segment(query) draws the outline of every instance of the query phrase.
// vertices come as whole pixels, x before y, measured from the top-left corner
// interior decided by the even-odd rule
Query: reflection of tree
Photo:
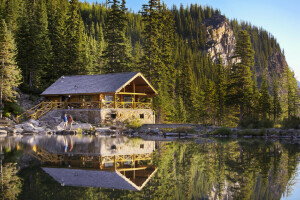
[[[2,189],[0,195],[1,199],[16,199],[21,190],[21,179],[16,175],[18,171],[16,167],[16,163],[7,163],[2,167],[3,179],[1,179],[1,183]]]

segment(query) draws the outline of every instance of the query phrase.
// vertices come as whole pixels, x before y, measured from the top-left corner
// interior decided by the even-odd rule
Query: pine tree
[[[262,85],[260,91],[259,101],[259,105],[261,117],[262,120],[266,120],[268,115],[270,115],[271,107],[271,98],[268,89],[267,81],[265,75],[263,76]]]
[[[44,79],[45,74],[45,70],[49,67],[51,56],[51,47],[49,37],[47,16],[45,0],[35,1],[25,0],[25,4],[24,8],[17,33],[16,39],[18,51],[17,58],[18,67],[19,66],[23,72],[24,79],[24,83],[29,86],[32,91],[35,90],[41,91],[46,86],[44,81],[48,81]]]
[[[276,79],[273,79],[272,92],[273,92],[272,109],[273,119],[274,123],[276,123],[280,116],[282,112],[282,110],[279,97],[278,88],[278,83]]]
[[[229,105],[239,105],[240,114],[239,115],[239,125],[245,117],[245,113],[249,112],[252,106],[251,103],[253,92],[253,85],[251,77],[252,75],[250,68],[254,65],[254,52],[251,48],[250,35],[245,31],[240,31],[238,39],[236,45],[235,54],[234,58],[238,58],[239,62],[231,67],[229,78],[229,82],[227,86],[227,95],[226,100]]]
[[[17,93],[15,89],[19,86],[21,78],[21,73],[15,63],[15,48],[13,39],[10,31],[7,30],[7,27],[4,19],[2,19],[0,23],[0,59],[1,63],[0,74],[0,107],[2,110],[3,106],[3,101],[12,101],[14,100]],[[1,119],[3,117],[1,116],[0,116]],[[2,116],[2,111],[1,114]]]
[[[97,74],[101,74],[103,70],[102,67],[103,69],[103,61],[102,57],[103,51],[105,48],[105,43],[103,33],[102,27],[101,24],[99,30],[98,35],[96,47],[97,49],[96,55],[97,63],[95,66],[95,73]]]
[[[66,35],[67,37],[66,48],[68,53],[67,54],[66,62],[67,64],[65,68],[66,71],[71,75],[81,74],[85,74],[86,70],[85,61],[87,53],[85,47],[86,35],[85,37],[84,31],[84,27],[80,13],[78,0],[71,0],[69,3],[69,9],[67,23],[66,21],[67,29]]]
[[[179,95],[179,97],[176,102],[176,122],[178,122],[185,123],[187,119],[185,107],[183,101],[181,97]]]
[[[125,33],[127,25],[127,21],[126,12],[127,8],[125,6],[125,0],[122,0],[122,2],[120,5],[120,1],[116,0],[109,1],[111,7],[108,12],[108,18],[107,16],[105,39],[107,43],[106,49],[103,52],[102,57],[105,61],[104,71],[107,73],[116,72],[122,72],[131,71],[131,66],[132,60],[128,46],[128,44],[125,37]]]
[[[222,125],[223,121],[224,114],[225,108],[225,96],[226,84],[225,70],[223,64],[222,66],[222,61],[220,57],[220,55],[218,61],[218,65],[215,84],[216,96],[216,112],[218,121],[218,125]]]
[[[140,69],[152,83],[156,86],[156,82],[159,82],[159,78],[162,72],[164,71],[165,67],[162,62],[160,57],[161,53],[161,50],[159,46],[160,30],[161,30],[160,16],[159,10],[161,5],[159,0],[149,0],[147,5],[143,5],[142,13],[143,20],[145,27],[143,33],[145,40],[145,44],[143,49],[144,55],[141,61]]]
[[[67,38],[67,19],[68,7],[69,3],[68,0],[52,0],[47,2],[47,7],[49,27],[49,38],[51,43],[52,51],[51,63],[49,67],[46,71],[46,79],[51,83],[55,81],[60,77],[64,75],[67,75],[70,71],[67,66],[69,65],[68,61]]]

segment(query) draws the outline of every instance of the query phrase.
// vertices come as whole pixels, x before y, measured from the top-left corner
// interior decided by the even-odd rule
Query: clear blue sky
[[[270,32],[276,38],[280,45],[284,50],[288,64],[295,72],[297,79],[300,80],[300,8],[300,0],[229,0],[165,0],[164,2],[170,7],[174,4],[178,6],[182,4],[185,6],[192,3],[195,4],[208,5],[220,9],[220,11],[230,19],[235,18],[239,20],[247,21],[256,26],[261,27]],[[127,7],[136,12],[140,10],[142,5],[148,2],[147,0],[127,0]],[[98,0],[99,3],[106,2],[101,0]],[[88,2],[93,2],[93,0],[85,0]]]

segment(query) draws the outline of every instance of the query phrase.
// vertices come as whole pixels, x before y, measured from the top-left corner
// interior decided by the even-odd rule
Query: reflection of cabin
[[[141,73],[135,72],[128,72],[126,73],[117,73],[97,75],[85,75],[63,76],[49,87],[41,94],[47,100],[33,110],[28,110],[25,115],[25,117],[38,118],[47,112],[53,109],[68,110],[89,110],[100,110],[99,121],[104,122],[108,120],[122,121],[129,118],[136,118],[140,119],[142,123],[154,123],[154,117],[152,109],[152,100],[155,95],[157,95],[157,92]],[[92,119],[98,116],[94,113]]]
[[[63,185],[76,186],[101,187],[108,188],[132,190],[141,190],[156,172],[157,168],[152,164],[153,156],[153,152],[155,149],[155,141],[146,141],[139,139],[129,139],[124,137],[118,138],[96,138],[93,140],[78,144],[75,137],[70,136],[66,141],[67,146],[74,145],[73,149],[65,152],[61,144],[53,148],[53,142],[55,141],[59,142],[62,137],[53,137],[46,142],[41,139],[35,141],[33,146],[30,149],[26,148],[25,151],[30,155],[38,159],[43,162],[43,170],[51,176],[57,181]]]

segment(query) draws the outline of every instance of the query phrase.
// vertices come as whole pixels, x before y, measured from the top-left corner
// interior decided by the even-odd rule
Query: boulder
[[[64,130],[59,124],[58,126],[56,126],[52,129],[56,131],[60,131]]]
[[[30,119],[28,122],[35,126],[39,126],[39,121],[38,120]]]
[[[17,133],[22,133],[23,131],[23,129],[22,128],[21,128],[14,129],[14,132]]]
[[[43,127],[36,127],[34,131],[34,132],[39,133],[46,131],[45,130],[45,128]]]
[[[34,132],[35,128],[31,123],[24,123],[22,127],[23,127],[24,131],[25,132],[30,133]]]
[[[72,128],[74,130],[78,129],[79,128],[83,130],[87,130],[92,129],[93,126],[90,124],[86,123],[82,123],[82,124],[73,125]]]
[[[16,126],[15,124],[15,129],[23,129],[23,124],[17,124]]]

